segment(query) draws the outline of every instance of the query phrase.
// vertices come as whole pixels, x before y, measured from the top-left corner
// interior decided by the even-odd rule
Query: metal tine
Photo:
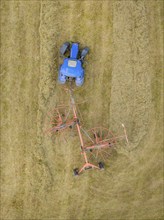
[[[98,143],[100,139],[99,134],[100,133],[96,131],[95,133],[96,139],[97,144]]]
[[[101,151],[101,149],[99,152],[101,155],[104,161],[105,161],[105,160]]]
[[[111,154],[106,152],[106,151],[101,149],[102,151],[103,152],[108,155],[111,156]]]
[[[84,121],[83,117],[79,108],[77,104],[77,111],[79,112],[80,118],[82,119],[82,123]]]
[[[101,140],[103,140],[102,131],[102,126],[101,129]]]
[[[108,137],[109,131],[108,131],[104,138],[105,139]]]
[[[57,120],[56,117],[52,116],[50,120],[50,123],[54,122],[52,121],[55,120],[57,124]]]
[[[70,113],[71,109],[71,107],[70,107],[68,112],[65,118],[64,122],[66,122]]]
[[[95,158],[94,159],[98,162],[98,161],[94,154],[92,153],[94,152],[89,152],[93,155],[91,156]]]
[[[93,142],[91,143],[95,143],[86,130],[82,127],[81,128],[81,129],[86,136]]]
[[[98,157],[99,149],[97,149],[96,155],[96,159]]]

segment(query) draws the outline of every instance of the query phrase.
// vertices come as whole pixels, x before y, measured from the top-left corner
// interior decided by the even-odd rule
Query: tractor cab
[[[64,43],[60,49],[62,55],[63,57],[65,53],[69,54],[68,56],[64,58],[62,65],[60,67],[59,71],[58,82],[61,84],[65,84],[66,81],[70,78],[75,79],[76,86],[82,86],[84,82],[84,69],[82,63],[83,65],[84,55],[83,58],[80,54],[79,49],[79,44],[77,43],[73,43],[71,44],[67,42],[65,43]],[[88,51],[87,52],[90,50],[87,48]]]

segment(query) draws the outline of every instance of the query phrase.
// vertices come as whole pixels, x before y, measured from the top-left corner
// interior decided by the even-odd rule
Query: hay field
[[[22,0],[1,0],[1,154],[1,219],[6,220],[32,219],[45,220],[51,219],[58,220],[93,220],[97,219],[108,220],[152,220],[163,219],[164,196],[163,187],[163,93],[162,76],[163,54],[163,0],[157,0],[104,0],[100,1],[96,0],[77,1],[73,0],[52,1]],[[79,106],[87,128],[102,125],[116,131],[122,121],[126,126],[130,143],[129,147],[118,148],[113,154],[107,164],[105,172],[93,171],[87,171],[77,178],[72,175],[72,168],[82,165],[77,136],[66,134],[67,141],[63,141],[60,137],[49,138],[43,134],[43,130],[47,111],[59,103],[69,101],[61,86],[57,84],[57,74],[59,65],[61,61],[59,57],[59,48],[62,43],[69,40],[80,42],[82,46],[90,47],[90,53],[87,58],[85,82],[84,86],[76,91],[75,98],[79,101],[88,100],[85,104]]]

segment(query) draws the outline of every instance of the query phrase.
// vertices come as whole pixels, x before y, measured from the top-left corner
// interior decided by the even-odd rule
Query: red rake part
[[[100,127],[96,127],[91,129],[87,132],[86,133],[84,141],[84,149],[86,152],[88,156],[88,161],[96,160],[97,162],[101,161],[105,161],[110,157],[112,149],[115,145],[116,143],[116,139],[114,135],[111,131],[106,128]]]
[[[56,108],[51,111],[47,113],[46,126],[45,134],[52,134],[57,133],[61,131],[63,131],[67,128],[71,128],[76,124],[76,120],[70,118],[70,114],[71,110],[69,107],[61,106],[57,108]]]
[[[107,129],[108,128],[100,127],[96,127],[91,129],[86,132],[87,133],[86,137],[84,141],[84,145],[88,147],[84,147],[88,149],[90,147],[87,145],[93,145],[93,144],[98,146],[99,145],[107,144],[107,143],[111,146],[115,144],[116,144],[116,138],[113,133],[113,132]]]
[[[103,161],[110,157],[113,148],[119,139],[125,138],[128,144],[128,139],[125,127],[122,123],[122,125],[124,129],[124,135],[117,137],[115,137],[115,136],[112,131],[111,131],[106,128],[100,127],[96,127],[89,130],[88,132],[84,130],[79,119],[77,109],[73,95],[72,90],[69,91],[70,95],[70,106],[61,106],[52,110],[52,111],[48,113],[48,129],[46,129],[45,133],[51,134],[60,132],[61,131],[66,130],[66,128],[71,128],[76,127],[79,138],[80,144],[81,154],[83,155],[84,163],[84,164],[80,170],[77,168],[74,169],[74,175],[78,175],[79,174],[83,171],[85,170],[94,168],[95,169],[103,169],[104,167]],[[91,161],[94,159],[98,162],[98,166],[94,165]],[[83,131],[83,136],[82,134]]]

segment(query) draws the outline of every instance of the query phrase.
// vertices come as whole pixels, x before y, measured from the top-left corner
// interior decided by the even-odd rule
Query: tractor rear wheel
[[[88,54],[89,50],[89,49],[90,48],[86,47],[82,50],[81,54],[81,58],[79,59],[84,60],[85,56]]]
[[[63,57],[64,56],[66,52],[70,49],[70,43],[69,42],[65,42],[61,47],[60,49],[60,53]]]

